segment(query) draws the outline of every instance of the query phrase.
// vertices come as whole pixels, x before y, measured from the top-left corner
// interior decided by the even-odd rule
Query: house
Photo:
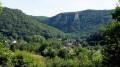
[[[12,41],[8,40],[3,41],[6,43],[12,44],[16,44],[18,42],[15,40],[10,40]]]
[[[81,46],[82,47],[80,43],[75,41],[76,42],[73,42],[71,43],[66,41],[62,43],[65,47],[71,47],[72,48]]]

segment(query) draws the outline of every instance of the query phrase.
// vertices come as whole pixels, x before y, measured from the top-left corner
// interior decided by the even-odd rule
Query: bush
[[[36,55],[23,51],[16,51],[16,52],[13,58],[12,59],[12,64],[16,67],[44,67],[45,65],[43,58],[38,55]]]
[[[1,48],[0,46],[0,65],[4,67],[44,67],[47,65],[43,62],[45,62],[43,57],[38,55],[33,54],[25,51],[18,51],[18,50],[14,52],[13,52],[6,48]]]
[[[47,67],[79,67],[79,61],[76,59],[62,59],[58,57],[51,59],[47,59]]]

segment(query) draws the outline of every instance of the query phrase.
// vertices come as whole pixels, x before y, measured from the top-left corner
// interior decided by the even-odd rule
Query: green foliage
[[[104,50],[103,54],[104,56],[103,62],[103,66],[112,67],[120,67],[119,63],[120,65],[119,60],[120,62],[120,43],[117,44],[117,43],[114,44],[108,44]]]
[[[0,2],[0,13],[2,13],[2,9],[3,10]]]
[[[7,48],[3,48],[2,44],[3,45],[5,45],[1,43],[0,46],[0,65],[4,67],[45,67],[46,66],[45,63],[44,58],[38,55],[33,54],[25,51],[18,51],[18,50],[14,52],[12,52]]]
[[[95,32],[102,29],[102,27],[106,27],[106,25],[110,22],[111,18],[111,12],[113,12],[113,10],[87,10],[83,11],[77,12],[61,13],[55,16],[49,18],[42,22],[48,25],[52,26],[59,29],[64,32],[78,34],[77,36],[79,35],[84,38],[92,34],[92,33],[96,33]],[[40,16],[39,20],[41,18]]]
[[[42,65],[46,65],[47,67],[100,67],[101,65],[102,57],[101,53],[101,49],[100,46],[94,47],[83,47],[73,48],[69,48],[62,46],[61,41],[62,40],[46,40],[46,42],[44,43],[36,42],[38,43],[33,42],[32,44],[32,42],[28,43],[19,43],[15,44],[15,46],[16,50],[13,52],[7,49],[10,49],[8,48],[6,46],[6,45],[1,44],[0,48],[1,47],[6,47],[6,48],[1,49],[1,50],[5,49],[8,51],[5,51],[2,53],[6,52],[11,54],[8,54],[10,57],[8,62],[8,57],[6,54],[5,56],[1,54],[2,62],[5,62],[5,64],[3,63],[0,65],[4,65],[8,66],[9,65],[11,67],[12,64],[12,66],[27,67],[31,65],[33,67],[35,66],[33,65],[38,65],[38,67],[39,67]],[[35,52],[37,53],[41,53],[42,56],[47,57],[46,60],[47,61],[40,60],[44,58],[37,58],[35,57],[40,57],[40,56],[32,54],[28,52],[25,51]],[[39,66],[38,62],[42,64],[41,65]],[[21,50],[23,51],[18,51],[18,49]],[[46,61],[46,64],[45,63]]]
[[[87,39],[87,41],[88,45],[93,46],[99,45],[104,46],[105,44],[105,32],[104,31],[100,31],[95,33],[94,34],[89,36]]]
[[[50,47],[47,47],[43,52],[45,57],[46,56],[53,57],[57,56],[57,51],[54,49]]]
[[[98,45],[102,45],[102,46],[110,44],[118,43],[120,40],[120,31],[119,33],[120,29],[120,25],[118,21],[112,21],[108,26],[101,31],[97,32],[93,35],[92,35],[88,38],[87,39],[88,44],[93,46]]]
[[[54,57],[58,55],[58,52],[60,48],[62,48],[61,42],[62,43],[60,40],[50,40],[52,41],[48,40],[47,39],[46,43],[42,44],[39,49],[39,53],[40,51],[42,55],[45,56]]]
[[[76,38],[77,43],[79,41],[83,43],[82,40],[79,40],[80,37],[76,35],[80,35],[83,37],[89,36],[92,33],[100,29],[108,24],[111,18],[110,13],[113,11],[106,11],[108,10],[100,11],[88,10],[80,12],[72,13],[67,13],[59,14],[55,16],[50,18],[44,17],[32,17],[27,15],[16,9],[3,8],[3,12],[0,16],[0,62],[0,66],[7,67],[56,67],[101,67],[102,65],[102,60],[104,59],[105,66],[109,66],[108,63],[111,66],[117,66],[120,59],[119,57],[120,47],[120,33],[118,32],[120,28],[118,27],[120,27],[118,23],[116,23],[109,25],[107,29],[103,31],[105,33],[99,33],[99,32],[87,39],[89,40],[88,44],[92,43],[94,46],[82,47],[77,47],[73,48],[69,47],[66,47],[62,45],[62,41],[69,40],[69,42],[71,42],[75,40],[71,38]],[[18,40],[18,43],[14,44],[14,46],[10,46],[10,43],[5,43],[3,42],[7,39],[12,40]],[[104,56],[104,57],[103,57],[101,52],[102,50],[101,46],[96,46],[94,45],[102,44],[110,44],[105,48],[105,52],[103,52]],[[113,15],[113,19],[119,21],[119,16],[117,17],[116,11]],[[71,34],[66,34],[62,32],[62,31],[69,33],[73,33]],[[59,28],[57,29],[56,29],[52,27],[51,26],[53,26],[57,28]],[[35,55],[34,52],[37,54],[42,54],[40,55]],[[42,57],[43,55],[46,59],[45,61],[43,57]],[[117,7],[116,10],[118,9],[118,13],[119,13],[119,9]],[[100,22],[106,22],[106,24],[102,23]],[[38,21],[43,21],[43,23],[42,23]],[[63,30],[59,31],[58,29]],[[47,25],[52,25],[50,26]]]
[[[32,17],[38,21],[40,22],[44,22],[49,19],[49,17],[43,16],[30,16]]]
[[[15,44],[15,49],[20,49],[18,50],[25,51],[34,52],[38,53],[39,51],[40,45],[42,44],[36,43],[23,43],[19,44]]]
[[[40,22],[39,22],[31,17],[25,14],[21,11],[17,9],[3,8],[3,11],[0,16],[0,33],[2,36],[8,38],[6,39],[10,39],[13,40],[11,39],[20,40],[22,39],[25,40],[30,36],[34,36],[34,38],[37,34],[38,35],[42,36],[47,39],[50,38],[62,38],[62,37],[67,34],[65,34],[57,29],[47,25]]]
[[[32,35],[34,36],[29,36],[27,40],[27,42],[32,42],[39,43],[43,43],[47,40],[42,36],[38,35]]]
[[[47,62],[47,67],[79,67],[79,60],[77,59],[72,60],[74,59],[62,59],[58,57],[55,58],[51,59],[48,59]]]
[[[101,67],[102,63],[102,58],[101,49],[100,48],[96,50],[96,47],[89,47],[85,48],[79,47],[81,48],[76,48],[75,51],[75,56],[79,59],[80,59],[81,64],[79,65],[82,67]]]
[[[62,58],[66,58],[64,59],[70,58],[69,50],[67,48],[63,48],[59,50],[59,52],[58,56]]]
[[[103,66],[106,67],[119,67],[120,65],[119,66],[120,56],[120,29],[119,18],[119,14],[120,8],[119,10],[120,7],[117,6],[115,11],[112,15],[113,20],[114,19],[116,20],[114,20],[101,32],[96,35],[96,34],[90,37],[90,39],[88,39],[89,42],[92,41],[98,45],[99,42],[99,45],[104,45],[103,48],[104,46],[103,55]]]
[[[120,29],[120,25],[117,23],[116,22],[117,21],[112,22],[108,27],[109,28],[106,28],[105,32],[106,42],[107,44],[111,44],[118,43],[120,39],[120,31],[119,33]]]
[[[18,51],[17,50],[13,59],[12,57],[12,64],[16,67],[16,66],[19,67],[43,67],[44,66],[44,62],[42,58],[43,57],[41,57],[37,55],[33,55],[33,54],[22,51],[23,52]]]
[[[120,65],[119,66],[120,56],[120,23],[119,25],[120,20],[119,15],[120,15],[119,11],[120,13],[120,7],[118,6],[117,6],[115,11],[112,15],[112,18],[116,20],[110,24],[106,29],[105,31],[106,37],[106,44],[107,44],[105,48],[104,49],[103,53],[104,57],[103,61],[103,65],[109,67],[119,67]]]
[[[104,29],[103,30],[103,31],[98,32],[98,33],[91,36],[89,37],[91,38],[88,38],[89,45],[92,41],[92,44],[97,45],[102,45],[104,49],[103,50],[103,67],[120,67],[119,63],[120,59],[120,22],[119,24],[120,20],[120,16],[119,18],[120,14],[120,6],[117,6],[115,10],[112,14],[112,19],[115,19]]]
[[[73,52],[70,50],[68,50],[64,48],[65,49],[60,49],[61,54],[59,57],[59,55],[53,58],[47,58],[47,67],[101,67],[102,65],[102,58],[101,49],[95,49],[99,47],[90,47],[86,48],[78,47],[80,48],[75,48]]]
[[[120,22],[120,7],[118,6],[117,6],[114,13],[112,13],[112,18]]]

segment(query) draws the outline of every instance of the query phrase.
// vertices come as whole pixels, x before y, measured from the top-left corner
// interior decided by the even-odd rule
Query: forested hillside
[[[34,18],[38,20],[38,21],[41,21],[48,25],[52,26],[59,29],[64,32],[69,33],[74,33],[79,35],[83,37],[89,36],[89,35],[94,33],[99,30],[100,30],[108,24],[109,24],[109,23],[111,20],[111,13],[114,11],[112,10],[87,10],[83,11],[75,12],[61,13],[55,16],[49,18],[45,18],[47,19],[43,21],[41,17],[36,17],[38,18],[34,17]],[[39,20],[37,19],[39,18]]]
[[[49,18],[50,17],[42,16],[30,16],[32,17],[38,21],[44,23],[42,22],[46,22]]]
[[[119,63],[120,59],[120,6],[117,6],[115,10],[116,11],[112,13],[112,17],[113,21],[104,29],[103,30],[98,32],[95,34],[90,36],[87,40],[90,45],[101,45],[103,48],[103,66],[108,67],[120,67]]]
[[[59,38],[64,37],[64,33],[61,31],[52,27],[47,25],[40,22],[39,22],[31,17],[27,15],[21,11],[17,9],[15,9],[3,8],[3,11],[1,15],[0,16],[0,38],[7,39],[7,38],[10,39],[24,39],[29,36],[34,35],[40,35],[46,38],[46,39],[49,38]]]
[[[31,16],[27,15],[20,10],[17,9],[3,8],[0,5],[0,67],[120,67],[120,16],[120,1],[119,1],[117,6],[116,6],[115,10],[88,10],[77,12],[62,13],[52,17],[36,16]],[[84,39],[80,39],[80,35],[82,38],[86,38]]]

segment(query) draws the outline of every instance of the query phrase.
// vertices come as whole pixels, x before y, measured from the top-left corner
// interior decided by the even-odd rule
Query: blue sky
[[[116,5],[117,0],[0,0],[2,4],[2,6],[12,8],[19,9],[23,11],[25,13],[29,15],[40,16],[53,16],[59,13],[66,12],[71,12],[84,10],[89,9],[101,10],[106,9],[114,9]]]

